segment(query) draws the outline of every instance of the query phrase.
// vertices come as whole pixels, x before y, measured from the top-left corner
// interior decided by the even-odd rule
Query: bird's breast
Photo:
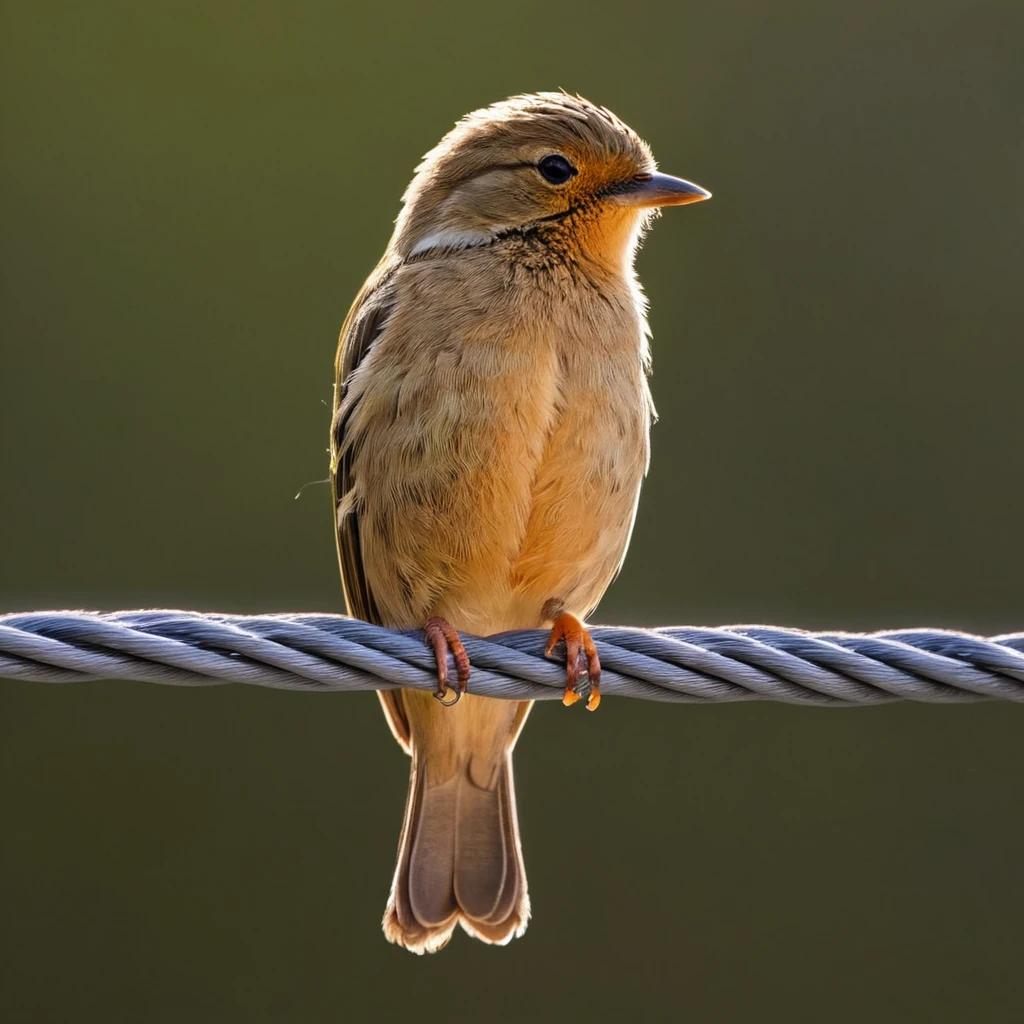
[[[597,295],[587,291],[568,296],[555,326],[554,405],[530,489],[530,516],[511,575],[514,603],[523,618],[533,615],[540,624],[561,609],[585,615],[597,604],[621,564],[632,528],[640,486],[647,464],[651,405],[646,381],[644,324],[629,294]]]
[[[650,402],[646,383],[644,322],[629,283],[603,291],[570,278],[554,283],[505,267],[473,267],[473,259],[415,265],[400,286],[394,314],[352,384],[355,483],[366,574],[378,604],[393,625],[419,625],[430,614],[442,614],[460,629],[483,634],[540,625],[555,606],[583,614],[595,605],[617,570],[629,538],[640,484],[646,466]]]

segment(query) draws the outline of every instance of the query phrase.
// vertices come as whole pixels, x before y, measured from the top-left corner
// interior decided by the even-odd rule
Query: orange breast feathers
[[[512,261],[496,267],[493,249],[423,260],[401,266],[390,284],[392,311],[378,339],[350,379],[340,413],[347,416],[346,441],[353,453],[348,507],[359,511],[364,571],[386,625],[420,627],[428,614],[441,614],[459,629],[480,634],[542,625],[553,600],[583,615],[594,607],[618,569],[630,536],[640,484],[647,465],[651,404],[646,382],[646,333],[639,298],[628,282],[608,280],[605,301],[579,301],[579,281],[561,281],[549,271],[540,303],[537,288],[516,287],[515,274],[533,274]]]

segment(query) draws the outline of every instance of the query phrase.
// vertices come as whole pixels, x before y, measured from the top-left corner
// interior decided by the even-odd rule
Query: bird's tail
[[[510,752],[495,774],[493,784],[484,789],[474,781],[465,765],[441,785],[426,786],[426,774],[414,747],[408,795],[394,881],[382,924],[387,939],[417,953],[433,952],[446,945],[458,923],[469,934],[485,942],[502,945],[524,933],[531,909],[520,843]]]

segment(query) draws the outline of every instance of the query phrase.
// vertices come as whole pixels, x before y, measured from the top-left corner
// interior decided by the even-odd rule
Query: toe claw
[[[451,707],[458,703],[464,690],[460,689],[454,689],[449,686],[445,685],[445,687],[434,692],[433,695],[443,707]],[[449,690],[454,695],[451,700],[446,700]]]

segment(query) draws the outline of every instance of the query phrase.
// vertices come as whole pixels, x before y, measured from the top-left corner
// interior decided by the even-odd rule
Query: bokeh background
[[[546,3],[63,3],[3,5],[0,608],[168,606],[237,611],[341,610],[328,495],[324,478],[335,337],[351,299],[387,241],[401,191],[418,159],[463,112],[515,92],[564,86],[610,106],[651,142],[663,168],[711,188],[713,202],[667,213],[639,258],[656,334],[654,392],[661,416],[631,553],[597,620],[631,624],[767,622],[825,629],[944,625],[990,634],[1024,627],[1024,347],[1022,343],[1022,6],[1007,2]],[[379,932],[408,772],[371,696],[309,696],[236,688],[188,691],[119,682],[64,689],[0,683],[0,811],[2,823],[0,1014],[6,1021],[646,1020],[1011,1021],[1023,1002],[1024,708],[992,705],[831,711],[748,705],[697,709],[611,700],[594,716],[539,706],[517,749],[518,789],[535,918],[525,938],[500,951],[457,938],[441,956],[419,960],[386,944]]]

